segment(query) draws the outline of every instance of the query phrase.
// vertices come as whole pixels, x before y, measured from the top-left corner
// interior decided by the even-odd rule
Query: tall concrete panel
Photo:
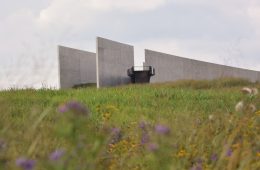
[[[97,62],[96,61],[97,67],[97,87],[106,87],[119,85],[126,84],[130,83],[130,79],[127,75],[127,69],[133,66],[134,66],[134,48],[133,46],[117,42],[99,37],[97,37],[97,58],[96,56]]]
[[[94,53],[89,52],[75,49],[62,46],[58,46],[59,60],[60,84],[60,88],[70,88],[75,86],[76,85],[86,84],[91,83],[96,83],[96,54]]]
[[[244,69],[227,66],[216,64],[201,61],[190,59],[180,57],[159,52],[149,50],[145,50],[145,65],[152,65],[155,69],[155,76],[151,77],[151,82],[163,82],[179,80],[185,79],[204,80],[209,80],[218,78],[227,77],[241,78],[246,79],[252,82],[260,81],[260,72]]]

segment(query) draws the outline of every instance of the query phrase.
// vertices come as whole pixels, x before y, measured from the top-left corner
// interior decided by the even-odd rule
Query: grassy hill
[[[38,170],[99,169],[174,169],[178,170],[187,169],[198,170],[202,169],[255,170],[260,169],[260,111],[260,95],[244,94],[240,91],[245,86],[259,89],[260,85],[237,79],[223,79],[208,81],[181,81],[172,83],[141,85],[133,85],[111,88],[96,89],[92,87],[88,88],[65,90],[51,90],[47,89],[37,90],[32,89],[0,91],[0,169],[23,169],[27,170],[34,169]],[[243,108],[241,104],[235,111],[235,107],[239,101],[243,101]]]

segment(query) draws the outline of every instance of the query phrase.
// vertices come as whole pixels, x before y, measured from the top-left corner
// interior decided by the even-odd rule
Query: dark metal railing
[[[150,81],[150,77],[155,75],[155,69],[151,66],[135,66],[131,67],[131,68],[127,70],[127,74],[130,78],[131,76],[131,82],[134,83],[149,83]]]

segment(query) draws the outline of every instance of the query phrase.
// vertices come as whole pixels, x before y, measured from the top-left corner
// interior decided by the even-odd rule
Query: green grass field
[[[205,169],[226,170],[260,170],[260,95],[241,94],[242,87],[260,88],[260,84],[234,79],[223,79],[209,81],[181,81],[173,83],[142,85],[133,85],[110,88],[95,89],[94,87],[66,90],[51,90],[47,89],[37,90],[28,89],[22,90],[9,90],[0,92],[0,169],[7,170],[17,169],[32,170],[76,170],[99,169],[145,169],[200,170]],[[238,111],[234,110],[236,105],[242,99],[245,105]],[[251,106],[255,106],[256,110]]]

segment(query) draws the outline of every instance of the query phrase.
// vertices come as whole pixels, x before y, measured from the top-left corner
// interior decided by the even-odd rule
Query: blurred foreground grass
[[[255,87],[259,89],[260,85],[237,79],[221,79],[209,81],[180,81],[173,83],[142,85],[133,85],[111,88],[96,89],[91,87],[78,89],[64,90],[34,90],[30,89],[22,90],[9,90],[0,92],[0,169],[50,170],[87,169],[174,169],[178,170],[187,169],[199,170],[201,169],[256,170],[260,169],[260,111],[260,97],[241,93],[241,88],[245,86],[250,87]],[[251,112],[246,108],[240,111],[235,111],[235,105],[241,100],[255,104],[257,111]]]

